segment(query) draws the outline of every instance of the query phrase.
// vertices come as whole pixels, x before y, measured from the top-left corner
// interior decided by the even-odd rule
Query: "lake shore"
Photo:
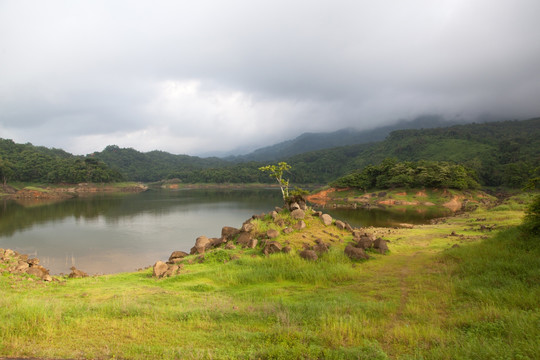
[[[389,241],[390,254],[371,252],[369,261],[354,261],[344,255],[343,248],[352,238],[349,232],[322,225],[319,218],[306,219],[306,228],[277,239],[299,248],[318,237],[335,245],[315,261],[302,259],[297,250],[264,256],[261,248],[216,249],[207,253],[203,261],[196,260],[199,255],[186,256],[179,274],[159,280],[152,276],[152,268],[130,273],[73,279],[61,278],[52,284],[27,280],[27,276],[6,275],[0,276],[0,286],[3,296],[0,300],[0,356],[60,358],[190,359],[263,358],[329,358],[342,359],[439,358],[468,358],[489,359],[496,355],[511,358],[533,359],[540,351],[538,322],[540,318],[540,284],[534,280],[540,265],[539,247],[523,246],[528,240],[521,237],[515,226],[520,223],[528,196],[509,198],[491,209],[481,206],[471,212],[438,220],[432,224],[397,229],[375,228],[365,230]],[[271,217],[257,220],[262,230],[274,223]]]

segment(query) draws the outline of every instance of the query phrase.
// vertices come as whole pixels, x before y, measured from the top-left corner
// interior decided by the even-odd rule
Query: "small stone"
[[[274,229],[269,229],[271,230],[268,230],[266,234],[268,238],[272,239],[278,237],[279,235],[279,231]]]
[[[304,219],[305,215],[305,214],[304,210],[300,209],[296,209],[291,212],[291,216],[292,218],[297,220],[300,219]]]
[[[296,230],[301,230],[305,228],[306,228],[306,223],[302,220],[300,220],[292,227]]]

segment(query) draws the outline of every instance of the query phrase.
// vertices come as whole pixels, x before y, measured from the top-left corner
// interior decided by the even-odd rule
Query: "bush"
[[[523,224],[523,228],[529,233],[533,235],[540,235],[540,195],[537,195],[533,200],[533,201],[527,210],[526,213]]]

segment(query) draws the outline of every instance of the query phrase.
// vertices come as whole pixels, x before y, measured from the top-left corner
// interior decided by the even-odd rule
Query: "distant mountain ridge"
[[[273,145],[257,149],[249,154],[226,157],[223,159],[236,162],[251,161],[275,161],[308,152],[343,146],[363,144],[384,140],[390,133],[397,130],[410,129],[445,127],[464,123],[464,121],[451,121],[445,120],[440,116],[421,116],[411,121],[403,120],[395,124],[383,126],[368,130],[357,130],[353,128],[347,128],[338,130],[333,132],[315,133],[304,133],[293,139],[284,141]]]

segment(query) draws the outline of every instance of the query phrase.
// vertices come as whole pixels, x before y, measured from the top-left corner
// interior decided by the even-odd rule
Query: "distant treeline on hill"
[[[475,173],[461,165],[444,162],[427,161],[409,162],[399,162],[394,159],[385,159],[381,164],[367,166],[360,171],[340,178],[330,184],[335,187],[349,187],[361,189],[365,191],[372,189],[407,188],[450,188],[462,190],[479,188],[480,184],[475,179]]]
[[[112,169],[103,162],[96,159],[79,156],[75,156],[59,149],[50,149],[43,147],[37,147],[30,144],[17,144],[10,140],[0,139],[0,180],[4,183],[11,181],[53,183],[110,182],[119,181],[123,179],[122,175],[117,171]]]
[[[370,165],[376,166],[388,158],[394,158],[399,162],[429,161],[463,165],[469,175],[473,174],[482,186],[504,186],[516,188],[524,186],[529,179],[540,176],[540,118],[521,121],[510,121],[460,125],[440,128],[404,130],[393,131],[385,140],[366,144],[339,147],[309,152],[281,159],[292,166],[291,172],[286,175],[293,184],[326,184],[348,174],[361,172]],[[203,158],[185,155],[175,155],[161,151],[142,152],[129,148],[123,148],[113,145],[87,156],[74,156],[62,150],[34,146],[30,144],[16,144],[9,140],[0,140],[0,175],[12,181],[61,182],[105,182],[121,180],[149,182],[175,178],[187,183],[265,183],[273,181],[257,169],[268,163],[230,161],[218,158]]]

